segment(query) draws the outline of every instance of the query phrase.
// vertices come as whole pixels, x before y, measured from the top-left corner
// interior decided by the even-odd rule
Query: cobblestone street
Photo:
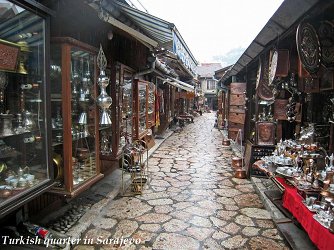
[[[183,130],[172,134],[151,156],[149,160],[149,168],[151,179],[150,183],[146,185],[142,195],[130,197],[117,196],[114,200],[110,200],[81,238],[97,239],[118,238],[131,238],[140,240],[140,244],[125,244],[121,249],[285,249],[289,249],[277,230],[268,211],[264,207],[251,182],[246,179],[234,179],[230,163],[233,154],[229,147],[222,146],[222,133],[214,128],[215,113],[204,113],[203,116],[196,117],[193,123],[186,125]],[[95,249],[93,246],[79,245],[74,249]],[[96,249],[115,249],[114,245],[102,245]]]

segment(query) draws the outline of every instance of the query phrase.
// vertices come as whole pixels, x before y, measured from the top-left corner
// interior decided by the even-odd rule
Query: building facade
[[[200,105],[203,105],[203,107],[212,110],[217,110],[218,108],[218,101],[217,96],[218,92],[218,79],[215,78],[215,71],[221,69],[222,67],[220,63],[201,63],[196,69],[198,75],[199,87],[199,92],[202,100],[200,101]]]

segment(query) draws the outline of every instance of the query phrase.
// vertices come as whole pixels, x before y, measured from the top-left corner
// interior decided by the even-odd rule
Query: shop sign
[[[189,54],[182,42],[177,35],[173,31],[173,51],[180,59],[187,69],[188,69],[193,73],[195,73],[195,69],[196,65],[192,58]]]

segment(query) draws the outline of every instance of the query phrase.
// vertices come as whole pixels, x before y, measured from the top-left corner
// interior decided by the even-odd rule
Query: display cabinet
[[[128,68],[124,68],[123,73],[123,77],[121,78],[120,91],[121,100],[120,105],[120,135],[119,148],[124,147],[125,144],[133,142],[132,141],[132,86],[133,80],[132,78],[133,72],[132,70]]]
[[[48,75],[46,61],[49,49],[47,45],[48,38],[47,34],[49,19],[47,12],[41,11],[36,7],[34,11],[30,11],[30,6],[16,5],[8,1],[2,1],[0,16],[1,20],[0,27],[0,52],[1,56],[0,63],[0,217],[18,208],[50,187],[53,177],[50,164],[51,160],[48,153],[50,146],[50,137],[48,109],[49,105]]]
[[[148,88],[147,95],[148,95],[147,102],[147,127],[148,129],[153,127],[154,125],[155,127],[155,97],[156,87],[153,82],[149,82],[147,88]]]
[[[113,100],[113,104],[111,108],[112,112],[112,126],[101,131],[101,154],[102,164],[106,161],[118,161],[122,158],[123,149],[126,144],[132,143],[132,81],[134,70],[123,64],[119,63],[115,63],[109,69],[111,81],[114,84],[110,84],[108,91]]]
[[[147,114],[148,109],[147,105],[148,93],[148,86],[149,82],[141,80],[136,79],[133,83],[133,117],[132,136],[133,140],[141,140],[146,136],[148,132],[147,127],[148,119],[148,112]]]
[[[56,171],[55,177],[57,184],[51,191],[71,197],[75,196],[103,177],[100,171],[99,159],[100,155],[99,126],[98,112],[96,103],[97,93],[97,70],[96,63],[98,49],[71,38],[51,38],[51,94],[52,136],[53,161]]]
[[[116,66],[116,97],[118,101],[117,110],[117,123],[119,132],[116,136],[118,140],[116,141],[118,156],[122,152],[123,148],[126,144],[132,143],[132,90],[133,78],[134,70],[122,64],[118,63]]]

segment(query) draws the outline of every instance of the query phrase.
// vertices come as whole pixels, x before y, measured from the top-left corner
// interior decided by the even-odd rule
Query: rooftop
[[[196,67],[196,71],[199,76],[202,77],[213,77],[216,71],[223,68],[222,67],[221,63],[202,63]]]

